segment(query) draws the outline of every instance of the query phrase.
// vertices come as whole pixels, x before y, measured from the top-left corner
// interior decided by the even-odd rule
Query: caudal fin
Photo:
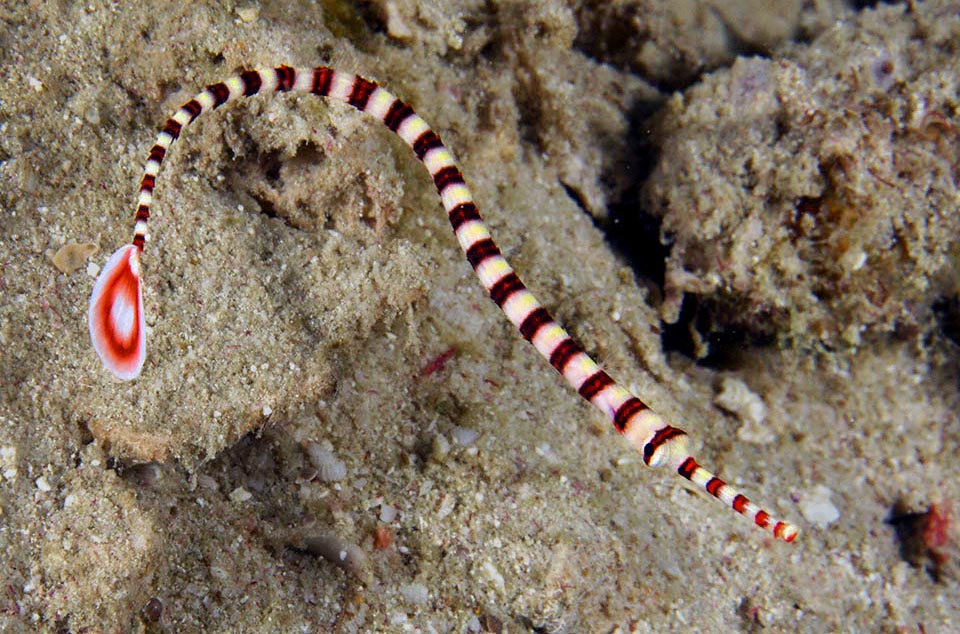
[[[90,298],[88,321],[91,340],[98,355],[107,369],[122,380],[132,380],[139,375],[145,359],[145,328],[142,302],[139,251],[135,245],[129,244],[117,250],[109,259],[98,277]]]

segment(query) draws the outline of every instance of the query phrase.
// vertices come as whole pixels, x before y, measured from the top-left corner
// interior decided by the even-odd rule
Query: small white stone
[[[552,465],[555,465],[561,462],[553,450],[551,444],[548,442],[541,442],[535,449],[535,453],[545,459],[545,461]]]
[[[723,409],[736,415],[743,423],[737,431],[738,438],[746,442],[758,444],[770,444],[776,439],[776,435],[764,424],[767,413],[767,408],[762,398],[751,390],[742,380],[734,377],[726,377],[722,381],[720,391],[714,398],[714,404]]]
[[[238,487],[229,493],[229,498],[232,502],[239,503],[245,502],[249,500],[253,497],[251,493],[242,487]]]
[[[858,247],[848,249],[840,258],[840,266],[849,273],[857,271],[863,267],[867,261],[867,253],[862,249]]]
[[[442,519],[452,513],[456,505],[456,502],[452,495],[444,495],[441,501],[440,506],[437,511],[437,520]]]
[[[235,11],[242,22],[249,23],[256,21],[259,16],[259,7],[253,6],[236,7]]]
[[[35,480],[35,484],[37,488],[41,491],[45,492],[49,492],[52,488],[45,476],[40,476]]]
[[[319,478],[325,482],[334,482],[342,480],[347,476],[347,469],[345,463],[337,459],[332,452],[328,450],[316,443],[309,443],[306,447],[309,460],[318,471]]]
[[[503,592],[505,588],[505,581],[502,575],[492,562],[486,560],[475,566],[473,570],[473,576],[493,587],[500,592]]]
[[[399,591],[403,598],[410,603],[421,605],[427,603],[429,596],[428,590],[424,585],[417,583],[412,583],[408,584],[400,585]]]
[[[396,519],[398,513],[396,507],[389,504],[381,504],[380,509],[379,520],[384,523],[388,524],[392,522]]]
[[[840,518],[840,512],[831,500],[833,492],[828,488],[822,485],[818,485],[802,495],[798,505],[800,511],[806,521],[821,528],[825,528]]]
[[[397,7],[395,2],[388,1],[385,6],[387,21],[387,31],[390,37],[400,40],[407,40],[413,37],[413,32],[404,20]]]
[[[457,426],[452,429],[451,436],[456,443],[462,446],[470,446],[478,439],[480,434],[475,430]]]
[[[2,477],[6,480],[12,480],[16,478],[18,473],[16,464],[18,456],[17,447],[12,445],[0,447],[0,468],[2,468]]]
[[[430,457],[433,461],[439,464],[443,464],[446,460],[449,454],[450,448],[450,443],[444,435],[438,433],[433,438]]]
[[[757,423],[763,423],[766,416],[766,406],[762,398],[751,390],[746,383],[737,378],[728,376],[723,378],[720,391],[714,398],[714,403],[725,410],[737,415],[741,420]]]
[[[216,480],[210,476],[206,474],[199,474],[197,478],[197,485],[202,488],[211,491],[215,491],[219,490],[219,486]]]

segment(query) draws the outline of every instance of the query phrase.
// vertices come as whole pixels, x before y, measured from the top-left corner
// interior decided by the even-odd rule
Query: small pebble
[[[388,504],[381,504],[379,518],[381,522],[388,524],[392,522],[396,519],[398,513],[397,508],[393,506]]]
[[[491,614],[483,614],[479,621],[482,634],[501,634],[503,628],[501,620],[497,617]],[[545,631],[555,632],[562,631],[564,630],[550,629]]]
[[[249,500],[253,497],[251,493],[242,487],[238,487],[229,493],[229,498],[232,502],[239,503],[245,502]]]
[[[67,274],[71,273],[85,266],[90,257],[96,254],[100,250],[96,244],[88,243],[79,244],[75,243],[68,243],[61,247],[51,258],[52,263],[61,272]]]
[[[235,11],[242,22],[247,23],[252,23],[258,19],[260,10],[258,7],[252,5],[250,6],[245,6],[236,8]]]
[[[442,519],[452,513],[456,505],[456,501],[454,497],[450,495],[444,495],[441,499],[440,505],[437,511],[437,519]]]
[[[162,615],[163,605],[159,598],[153,597],[145,604],[141,611],[142,616],[145,621],[152,623],[158,623]]]
[[[297,478],[301,482],[310,482],[317,478],[319,472],[315,467],[309,466],[304,466],[299,470]]]
[[[462,446],[469,446],[476,442],[480,434],[475,430],[458,426],[453,428],[451,435],[456,443]]]
[[[390,37],[399,40],[410,40],[413,36],[413,32],[404,20],[395,2],[389,1],[384,6],[387,18],[387,32]]]
[[[162,475],[160,466],[155,462],[149,462],[132,465],[123,470],[123,477],[141,488],[147,488],[152,486],[158,482]]]
[[[472,573],[475,578],[484,583],[491,586],[501,593],[505,590],[505,580],[503,576],[492,562],[487,559],[473,566]]]
[[[36,488],[44,492],[49,492],[52,488],[45,476],[39,476],[35,481]]]
[[[12,445],[0,447],[0,462],[5,464],[12,463],[16,461],[18,452],[17,447]]]
[[[16,446],[11,445],[0,447],[0,473],[4,480],[12,480],[16,478],[18,472],[17,468],[18,452]]]
[[[392,529],[389,527],[380,525],[376,527],[374,532],[373,541],[374,548],[380,550],[384,550],[390,547],[394,541],[395,535]]]
[[[765,423],[767,412],[767,408],[763,398],[751,390],[747,384],[738,378],[726,377],[722,381],[719,392],[714,398],[714,404],[738,417],[742,423],[737,432],[738,438],[746,442],[757,444],[768,444],[776,441],[776,435]]]
[[[366,554],[356,545],[347,543],[331,532],[321,532],[304,537],[304,549],[311,554],[320,556],[337,566],[353,577],[367,584],[371,582],[372,576],[368,568],[368,562]]]
[[[746,422],[762,423],[766,416],[766,406],[762,398],[750,389],[745,382],[737,378],[728,376],[723,378],[720,388],[720,392],[714,397],[714,403],[723,409],[736,415],[742,420]]]
[[[424,585],[417,583],[412,583],[408,584],[400,585],[399,591],[406,601],[418,605],[426,604],[429,599],[428,589]]]
[[[437,433],[433,438],[431,449],[430,459],[437,464],[444,464],[449,456],[451,446],[449,440],[442,434]]]
[[[317,469],[320,480],[327,482],[334,482],[342,480],[347,476],[347,469],[345,463],[337,459],[334,454],[316,443],[309,443],[306,447],[308,457],[313,466]]]
[[[549,442],[541,442],[535,449],[536,454],[544,458],[547,463],[551,465],[556,465],[560,463],[560,461]]]
[[[212,477],[206,474],[199,474],[197,481],[198,486],[203,489],[210,491],[215,491],[219,490],[219,485],[216,480]]]
[[[833,493],[829,488],[822,485],[817,485],[808,493],[804,494],[798,504],[799,509],[805,520],[821,528],[825,528],[840,518],[840,512],[830,499]]]

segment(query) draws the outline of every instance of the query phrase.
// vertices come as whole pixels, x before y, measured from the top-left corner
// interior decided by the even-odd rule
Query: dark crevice
[[[717,330],[713,312],[707,309],[701,313],[703,320],[698,320],[695,326],[698,332],[705,333],[707,355],[697,361],[703,366],[718,369],[730,369],[742,366],[740,359],[744,352],[752,348],[759,348],[772,346],[778,341],[775,334],[771,332],[756,332],[735,326],[725,326]]]
[[[569,198],[574,201],[581,210],[582,211],[592,218],[594,217],[588,211],[585,200],[579,190],[573,186],[565,182],[561,178],[560,183],[564,189]]]
[[[629,127],[622,168],[629,176],[628,186],[617,199],[609,201],[607,219],[600,220],[587,213],[604,235],[614,251],[628,263],[637,278],[638,283],[653,290],[652,297],[662,297],[666,270],[666,262],[671,248],[661,240],[661,219],[646,208],[643,198],[643,186],[655,167],[659,158],[658,149],[650,142],[648,121],[654,108],[649,104],[642,104],[629,114]],[[670,325],[662,324],[661,339],[665,350],[675,350],[692,357],[693,347],[689,332],[682,320],[678,324]],[[571,197],[584,209],[575,190],[564,185]]]
[[[895,0],[888,1],[878,0],[850,0],[850,7],[856,11],[861,11],[865,9],[871,9],[881,4],[888,5],[895,4],[899,4],[899,1]]]
[[[217,482],[221,491],[232,491],[240,487],[252,494],[251,506],[256,509],[256,517],[258,521],[276,522],[282,525],[295,525],[302,511],[294,489],[289,484],[296,481],[297,474],[304,464],[303,455],[296,447],[293,439],[281,431],[266,429],[248,433],[202,468],[202,472]]]
[[[650,138],[649,119],[652,107],[645,105],[631,114],[625,158],[621,168],[630,175],[629,184],[619,198],[610,202],[607,219],[599,220],[588,214],[614,250],[633,270],[638,283],[652,289],[651,301],[655,303],[663,296],[670,243],[662,238],[662,219],[646,206],[643,189],[659,158],[659,151]],[[679,317],[674,324],[660,323],[663,351],[680,353],[705,366],[721,368],[735,365],[742,351],[751,347],[772,345],[776,340],[774,333],[750,331],[737,325],[736,307],[711,298],[701,298],[693,294],[686,294],[682,301]],[[586,208],[576,189],[561,182],[568,194],[581,208]]]
[[[256,201],[260,208],[259,212],[269,218],[274,219],[279,219],[285,221],[285,219],[277,210],[274,204],[263,196],[259,196],[255,194],[251,194],[251,197]]]
[[[629,184],[618,199],[611,201],[608,208],[608,219],[597,224],[617,253],[626,260],[638,276],[651,282],[662,290],[664,284],[666,259],[669,254],[669,247],[660,242],[661,220],[643,207],[642,187],[658,162],[658,150],[650,142],[647,122],[654,107],[643,102],[629,114],[629,129],[621,168],[629,175]]]
[[[939,328],[942,335],[955,344],[960,346],[960,296],[947,297],[934,302],[932,309]]]
[[[284,191],[287,187],[284,181],[284,168],[288,166],[298,167],[319,165],[323,160],[323,153],[311,143],[302,143],[291,157],[280,151],[270,151],[260,155],[256,158],[248,158],[241,169],[235,171],[235,190],[250,198],[257,204],[259,213],[269,218],[282,221],[287,227],[300,231],[312,231],[313,224],[313,216],[311,212],[298,206],[304,201],[297,202],[297,208],[291,208],[291,203],[280,202],[271,193]]]
[[[899,542],[900,557],[913,566],[923,569],[935,583],[941,581],[942,566],[946,561],[944,553],[936,545],[941,528],[940,522],[951,521],[949,509],[934,505],[921,512],[913,511],[902,501],[897,501],[892,508],[889,517],[884,521],[893,527]]]
[[[272,152],[267,154],[261,162],[263,166],[263,172],[265,177],[271,184],[275,184],[280,180],[283,163],[280,159],[278,152]]]
[[[259,161],[265,180],[272,186],[276,186],[280,180],[281,176],[282,161],[278,152],[271,152],[266,155]],[[289,227],[293,228],[285,214],[280,213],[274,203],[265,196],[259,193],[254,189],[249,189],[247,193],[255,200],[259,207],[259,212],[269,218],[281,220]]]
[[[699,302],[696,296],[688,294],[683,299],[678,320],[672,324],[661,323],[661,339],[664,351],[669,352],[677,352],[689,358],[697,359],[696,345],[691,328],[696,320],[699,313]]]
[[[725,309],[713,301],[688,293],[683,299],[679,316],[675,324],[661,324],[663,349],[668,352],[676,352],[693,359],[701,366],[719,370],[740,367],[742,354],[751,348],[770,346],[777,340],[772,334],[754,332],[726,323],[718,323],[717,314],[723,314]]]
[[[661,238],[662,219],[644,207],[643,186],[656,165],[659,157],[658,150],[650,141],[648,121],[653,109],[649,104],[643,104],[631,113],[625,156],[622,169],[630,175],[629,184],[618,199],[611,201],[608,206],[608,218],[600,220],[588,213],[576,189],[561,182],[568,194],[603,233],[613,249],[633,270],[639,284],[653,290],[652,298],[662,297],[670,248]],[[701,311],[696,296],[689,295],[684,298],[678,321],[673,324],[660,323],[662,348],[668,352],[677,352],[696,360],[698,345],[692,329],[698,326],[697,321],[707,320],[707,316]]]
[[[655,40],[655,35],[639,33],[635,23],[634,9],[627,7],[610,10],[620,15],[588,19],[586,11],[580,15],[581,25],[580,31],[574,42],[574,47],[590,59],[635,74],[665,94],[686,89],[701,82],[705,76],[721,68],[728,67],[740,56],[753,56],[769,58],[773,51],[768,48],[747,41],[737,35],[737,31],[724,21],[721,12],[712,11],[723,26],[729,44],[725,54],[712,60],[681,59],[679,51],[669,67],[657,69],[643,69],[631,51],[636,49],[638,39],[649,43]]]

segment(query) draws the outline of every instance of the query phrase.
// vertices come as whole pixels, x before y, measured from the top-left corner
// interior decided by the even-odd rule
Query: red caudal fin
[[[88,323],[92,343],[99,357],[108,370],[121,379],[130,380],[139,376],[145,357],[145,329],[141,289],[139,250],[134,244],[128,244],[117,250],[109,259],[100,273],[91,295],[88,316]]]

